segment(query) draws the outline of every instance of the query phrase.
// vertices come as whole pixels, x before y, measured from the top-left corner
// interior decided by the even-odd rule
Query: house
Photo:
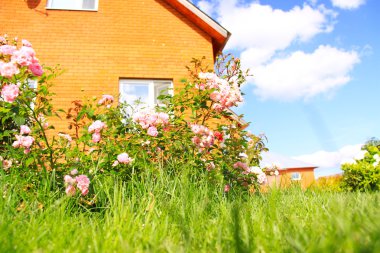
[[[270,186],[274,184],[281,187],[286,187],[292,184],[299,184],[302,188],[306,188],[315,182],[314,170],[317,166],[300,161],[286,156],[270,152],[262,152],[262,159],[259,165],[263,168],[268,167],[275,165],[278,167],[279,175],[268,176],[268,182]]]
[[[180,80],[187,76],[186,66],[194,58],[206,57],[205,63],[212,67],[217,53],[221,51],[227,42],[230,35],[228,31],[188,1],[182,0],[25,0],[2,1],[0,11],[1,20],[0,33],[7,33],[10,37],[19,36],[31,42],[41,62],[49,66],[61,65],[65,72],[56,78],[53,90],[56,96],[53,102],[55,107],[66,109],[70,107],[73,100],[96,96],[99,98],[102,94],[121,95],[121,100],[131,101],[138,97],[148,104],[155,104],[158,93],[169,87],[180,87]],[[60,128],[64,127],[62,122],[53,123]]]

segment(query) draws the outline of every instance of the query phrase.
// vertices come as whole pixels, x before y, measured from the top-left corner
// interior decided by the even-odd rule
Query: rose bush
[[[73,101],[72,106],[65,114],[68,125],[68,131],[56,133],[48,120],[55,115],[63,116],[63,111],[54,109],[51,103],[50,82],[57,74],[58,69],[42,68],[30,43],[24,40],[19,48],[17,40],[10,41],[2,36],[0,50],[1,111],[3,132],[0,137],[2,142],[0,153],[4,162],[12,159],[18,163],[7,163],[7,173],[30,173],[49,182],[49,186],[65,188],[66,194],[72,196],[77,194],[91,198],[91,184],[110,174],[116,175],[124,180],[128,180],[133,176],[138,176],[148,171],[151,173],[159,169],[174,176],[182,172],[176,170],[174,165],[186,163],[192,166],[192,173],[196,178],[201,175],[221,186],[221,190],[227,192],[233,189],[256,191],[265,180],[265,173],[258,168],[261,151],[265,149],[263,138],[247,132],[230,109],[244,100],[240,88],[248,73],[240,70],[240,60],[230,56],[219,56],[215,72],[204,67],[201,60],[193,60],[189,72],[189,78],[185,81],[182,89],[175,90],[174,95],[159,95],[160,105],[153,108],[139,106],[138,110],[129,104],[116,104],[113,96],[105,94],[99,99],[89,99]],[[30,80],[38,80],[38,88],[34,89],[29,87]],[[82,174],[72,178],[77,173]]]

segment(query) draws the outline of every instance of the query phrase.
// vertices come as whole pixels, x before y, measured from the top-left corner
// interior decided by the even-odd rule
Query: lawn
[[[303,191],[296,187],[286,190],[273,190],[266,193],[257,193],[251,194],[231,191],[227,194],[223,193],[223,187],[210,184],[209,180],[195,179],[185,173],[178,177],[157,174],[149,174],[123,182],[112,176],[102,177],[102,181],[92,181],[97,193],[95,204],[91,205],[66,196],[62,192],[46,190],[50,187],[42,182],[33,185],[25,178],[10,174],[0,174],[0,187],[2,194],[0,201],[0,252],[380,252],[380,193],[349,193],[314,190]],[[184,166],[183,170],[192,170]]]

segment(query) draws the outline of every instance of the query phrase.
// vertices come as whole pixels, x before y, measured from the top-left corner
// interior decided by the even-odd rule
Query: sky
[[[320,167],[316,171],[316,176],[330,175],[340,172],[340,164],[351,161],[358,154],[363,143],[372,137],[380,137],[380,108],[379,104],[380,84],[380,1],[376,0],[263,0],[259,1],[247,0],[194,0],[193,3],[231,32],[232,36],[224,49],[224,53],[232,53],[241,59],[243,68],[249,68],[252,75],[241,89],[245,94],[245,101],[234,111],[244,115],[245,120],[251,122],[248,130],[256,134],[264,133],[268,140],[267,145],[271,152],[288,156]]]

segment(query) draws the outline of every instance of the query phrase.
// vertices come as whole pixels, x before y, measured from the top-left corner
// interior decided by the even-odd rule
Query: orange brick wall
[[[99,97],[103,94],[118,95],[118,86],[119,78],[155,78],[173,79],[175,87],[178,87],[179,80],[187,76],[187,71],[185,67],[193,57],[198,58],[205,56],[211,68],[213,64],[213,51],[211,38],[182,15],[162,0],[99,0],[99,6],[96,12],[86,11],[46,10],[46,0],[0,0],[0,34],[6,33],[11,37],[16,36],[27,39],[32,43],[41,62],[48,66],[61,65],[66,72],[56,79],[53,91],[57,94],[54,100],[55,107],[67,109],[72,100],[95,96]],[[41,2],[36,6],[32,6],[35,2]],[[59,129],[64,126],[59,124]]]
[[[280,175],[281,179],[280,178],[280,183],[282,187],[286,187],[291,185],[294,184],[300,184],[300,186],[304,189],[310,186],[315,182],[314,169],[310,168],[308,169],[289,169],[284,171],[280,171]],[[292,181],[291,179],[292,173],[294,173],[297,172],[301,174],[301,180],[299,181]]]

